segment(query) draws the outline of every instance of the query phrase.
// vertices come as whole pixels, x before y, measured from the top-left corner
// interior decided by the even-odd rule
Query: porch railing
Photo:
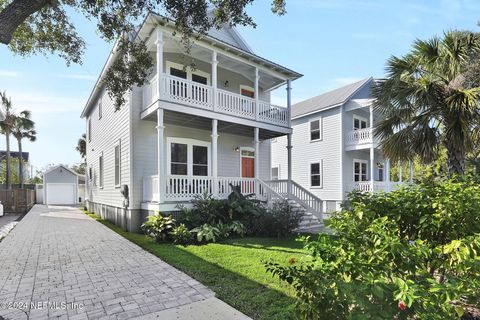
[[[161,80],[161,85],[160,89],[161,99],[172,102],[231,115],[242,118],[256,120],[263,122],[287,127],[289,124],[290,114],[289,109],[263,101],[259,101],[258,106],[255,99],[221,89],[216,88],[216,103],[213,98],[213,87],[163,73]],[[142,94],[143,100],[143,110],[152,105],[158,98],[157,88],[159,84],[157,74],[144,85]]]
[[[321,219],[323,211],[323,201],[315,195],[294,181],[291,181],[291,195],[292,199],[296,201],[302,205],[310,210],[317,218]],[[266,183],[275,191],[285,197],[288,197],[288,180],[271,180]]]
[[[373,138],[373,132],[372,128],[366,128],[364,129],[360,129],[351,131],[347,133],[346,138],[346,145],[354,145],[358,144],[371,143],[374,141]]]
[[[350,191],[359,190],[357,191],[368,192],[381,192],[379,191],[388,192],[394,190],[398,188],[404,184],[404,182],[394,182],[378,181],[374,181],[373,186],[373,190],[371,181],[362,181],[360,182],[355,182],[350,185],[349,190]]]

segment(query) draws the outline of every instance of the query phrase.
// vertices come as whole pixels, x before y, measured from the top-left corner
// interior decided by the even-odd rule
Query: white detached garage
[[[73,205],[78,203],[78,174],[63,165],[59,165],[46,170],[43,176],[44,194],[44,202],[48,205]]]

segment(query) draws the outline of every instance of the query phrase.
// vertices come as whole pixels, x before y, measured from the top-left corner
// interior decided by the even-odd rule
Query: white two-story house
[[[371,87],[374,82],[374,78],[368,78],[306,100],[292,106],[292,179],[324,201],[326,211],[336,210],[351,190],[374,191],[388,191],[394,189],[399,183],[390,181],[390,161],[384,158],[377,139],[373,135],[372,128],[377,118],[372,106],[373,101],[371,93]],[[272,178],[281,181],[288,178],[287,165],[287,137],[280,137],[273,140],[272,145]]]
[[[240,185],[243,193],[254,193],[261,199],[271,199],[286,195],[273,191],[265,181],[271,180],[271,139],[290,134],[290,85],[300,74],[255,54],[234,28],[225,27],[211,31],[205,36],[193,41],[189,58],[182,53],[184,48],[179,35],[174,33],[174,23],[150,13],[136,35],[145,41],[156,64],[143,87],[135,87],[127,94],[127,102],[117,112],[101,81],[109,66],[117,58],[114,53],[110,55],[81,115],[87,123],[87,208],[118,224],[126,223],[129,230],[137,230],[147,215],[157,211],[165,213],[178,210],[178,204],[188,204],[194,197],[206,192],[223,199],[231,192],[230,184]],[[287,86],[287,108],[270,104],[270,92],[283,85]],[[128,189],[128,196],[120,191]],[[187,67],[193,61],[195,68]]]

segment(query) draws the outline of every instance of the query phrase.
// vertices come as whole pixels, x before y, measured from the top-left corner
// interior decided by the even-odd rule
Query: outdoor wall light
[[[239,147],[235,147],[234,151],[235,150],[237,152],[241,151],[240,150],[240,148]]]
[[[229,87],[229,82],[227,79],[224,84],[224,87]]]

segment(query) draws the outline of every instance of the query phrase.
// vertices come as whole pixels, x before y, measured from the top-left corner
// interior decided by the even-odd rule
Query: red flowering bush
[[[312,255],[312,262],[299,262],[285,266],[274,263],[267,263],[267,270],[292,285],[296,291],[299,309],[304,319],[450,319],[467,318],[467,313],[480,305],[480,184],[466,180],[448,180],[440,182],[432,182],[409,187],[386,194],[373,194],[353,193],[344,209],[330,218],[334,235],[319,235],[317,240],[306,239],[306,248]]]

